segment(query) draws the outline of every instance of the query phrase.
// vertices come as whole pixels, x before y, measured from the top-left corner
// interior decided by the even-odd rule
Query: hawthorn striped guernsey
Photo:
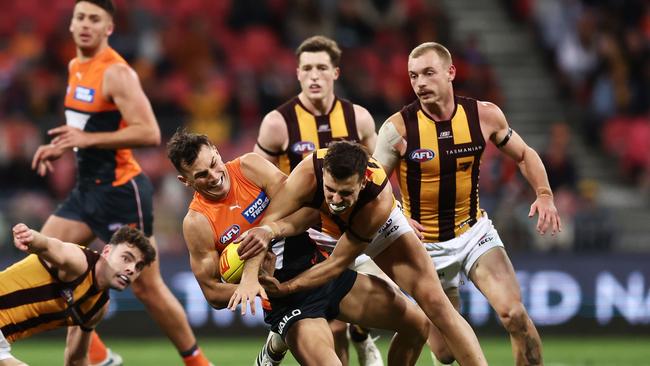
[[[72,282],[62,282],[57,277],[57,270],[50,268],[37,256],[33,254],[12,265],[0,273],[0,330],[7,340],[11,342],[45,331],[65,326],[82,325],[88,322],[99,312],[109,299],[108,290],[101,291],[97,288],[94,273],[95,266],[100,257],[98,253],[86,248],[80,247],[85,253],[88,265],[87,271]]]
[[[405,213],[409,217],[419,222],[425,227],[424,236],[426,242],[439,242],[449,240],[463,233],[473,225],[481,215],[478,191],[480,159],[485,148],[485,142],[481,130],[476,99],[455,96],[456,107],[450,120],[436,121],[423,110],[417,100],[401,110],[406,130],[407,150],[400,162],[397,170]]]
[[[308,155],[318,149],[327,147],[333,141],[344,140],[360,142],[357,130],[355,113],[353,104],[346,100],[338,98],[335,99],[332,108],[326,115],[316,116],[309,112],[297,96],[276,109],[282,115],[287,126],[288,134],[288,147],[279,157],[279,168],[287,175]]]

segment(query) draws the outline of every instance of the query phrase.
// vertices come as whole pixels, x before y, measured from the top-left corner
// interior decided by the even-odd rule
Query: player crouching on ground
[[[0,272],[0,351],[0,366],[13,366],[26,365],[10,355],[10,343],[46,330],[69,326],[65,351],[65,365],[88,365],[88,349],[92,331],[108,310],[109,288],[121,291],[128,287],[156,257],[156,252],[149,241],[140,230],[125,226],[116,231],[107,245],[102,250],[101,254],[86,248],[46,236],[21,223],[13,227],[14,244],[18,249],[31,255]]]

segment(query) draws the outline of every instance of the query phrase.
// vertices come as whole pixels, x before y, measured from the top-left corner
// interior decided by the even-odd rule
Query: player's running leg
[[[186,366],[208,366],[209,362],[197,345],[196,339],[190,326],[182,306],[163,281],[160,272],[158,258],[152,264],[144,269],[139,277],[132,285],[133,293],[145,306],[148,312],[171,341],[179,352]],[[156,243],[153,236],[149,238],[152,244],[156,248]]]
[[[294,323],[288,331],[286,337],[287,342],[293,355],[300,365],[307,366],[341,366],[340,361],[334,350],[334,341],[327,321],[323,318],[305,318]]]
[[[255,364],[257,366],[271,366],[280,365],[282,360],[285,356],[288,349],[288,345],[284,341],[280,335],[276,332],[270,331],[266,341],[264,345],[260,351],[256,359]]]

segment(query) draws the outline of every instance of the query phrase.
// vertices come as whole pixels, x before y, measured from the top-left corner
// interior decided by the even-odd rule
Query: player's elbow
[[[228,306],[228,301],[224,301],[219,299],[213,299],[209,301],[210,306],[217,310],[221,310],[227,308]]]
[[[161,143],[161,138],[160,129],[156,128],[148,134],[147,135],[147,139],[144,143],[148,146],[153,146],[151,147],[159,146]]]

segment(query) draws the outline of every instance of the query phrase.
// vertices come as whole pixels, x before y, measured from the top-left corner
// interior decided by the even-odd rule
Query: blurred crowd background
[[[210,136],[227,160],[252,150],[262,116],[298,92],[294,49],[307,37],[321,33],[335,39],[343,49],[341,77],[337,83],[337,94],[369,109],[379,127],[387,117],[414,99],[406,71],[407,55],[414,46],[427,41],[439,41],[451,50],[457,70],[456,93],[496,103],[508,113],[511,104],[482,44],[482,33],[457,39],[451,32],[451,19],[443,1],[427,0],[182,0],[117,0],[116,29],[109,42],[137,72],[151,102],[166,141],[180,125]],[[513,163],[504,159],[492,148],[485,153],[481,170],[480,201],[496,224],[509,252],[630,251],[616,242],[621,229],[600,181],[583,175],[582,161],[573,148],[578,145],[597,158],[598,166],[647,212],[650,200],[650,3],[642,0],[615,1],[563,0],[494,0],[495,5],[507,11],[508,21],[530,34],[530,39],[544,65],[544,70],[554,82],[554,97],[561,99],[567,119],[544,118],[543,136],[533,144],[544,160],[564,223],[564,232],[555,238],[540,239],[527,215],[534,196]],[[49,141],[45,131],[64,123],[63,98],[67,81],[67,62],[76,55],[68,28],[74,0],[2,0],[0,18],[0,254],[14,253],[9,228],[19,220],[38,228],[72,188],[75,180],[75,161],[71,153],[55,163],[55,173],[41,179],[30,169],[31,159],[38,145]],[[156,186],[154,231],[163,256],[185,252],[180,226],[190,198],[189,193],[176,179],[176,173],[166,157],[163,146],[136,151],[137,158]],[[650,250],[650,245],[641,243],[632,250]],[[518,131],[518,120],[510,115],[509,122]]]

